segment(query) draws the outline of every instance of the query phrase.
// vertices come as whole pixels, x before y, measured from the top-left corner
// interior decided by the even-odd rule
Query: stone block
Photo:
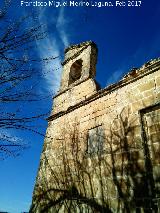
[[[136,112],[145,107],[144,102],[143,104],[142,100],[138,100],[140,101],[133,102],[131,105],[132,113]]]
[[[160,76],[157,76],[156,79],[156,88],[159,88],[160,86]]]
[[[153,94],[153,95],[142,99],[143,108],[150,106],[156,103],[157,99],[156,101],[156,94]]]
[[[152,81],[145,82],[139,85],[138,88],[140,92],[145,92],[143,91],[154,89],[155,87],[155,83],[152,79]]]

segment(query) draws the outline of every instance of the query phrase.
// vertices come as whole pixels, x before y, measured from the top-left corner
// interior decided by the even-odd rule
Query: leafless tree
[[[40,133],[35,126],[34,122],[45,117],[49,112],[41,112],[38,108],[39,103],[37,102],[47,98],[36,92],[38,87],[41,80],[45,74],[41,72],[42,66],[45,66],[45,64],[50,62],[56,58],[52,56],[47,58],[40,58],[37,52],[37,41],[40,41],[46,38],[47,32],[44,24],[38,23],[37,20],[33,14],[30,14],[22,17],[17,20],[6,19],[6,14],[8,6],[9,6],[10,0],[6,0],[8,1],[4,1],[4,7],[1,11],[0,22],[0,30],[1,28],[0,37],[0,84],[1,88],[0,97],[0,126],[1,130],[0,135],[0,154],[11,155],[15,155],[17,151],[25,147],[21,140],[18,139],[18,137],[6,133],[12,129],[30,130],[35,133]],[[31,113],[32,107],[36,102],[37,108]],[[30,110],[26,110],[29,106]]]
[[[11,0],[3,0],[3,2],[1,2],[2,6],[1,4],[0,13],[0,19],[2,19],[4,17],[7,12],[9,5],[10,7]]]

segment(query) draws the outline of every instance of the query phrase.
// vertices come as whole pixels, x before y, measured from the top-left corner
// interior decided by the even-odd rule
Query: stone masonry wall
[[[91,79],[87,80],[55,98],[53,111],[50,117],[39,170],[33,197],[32,212],[46,212],[41,209],[47,209],[47,212],[69,212],[69,205],[71,212],[154,212],[158,212],[160,195],[160,153],[160,67],[160,60],[154,60],[135,71],[132,71],[119,82],[102,90],[97,91],[95,82]],[[104,140],[102,153],[88,154],[88,134],[89,130],[99,126],[103,131],[103,136]],[[62,201],[64,197],[65,202]],[[69,187],[70,191],[67,191]]]

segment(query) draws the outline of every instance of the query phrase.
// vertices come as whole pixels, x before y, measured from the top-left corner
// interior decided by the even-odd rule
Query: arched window
[[[70,69],[69,78],[69,85],[73,83],[79,79],[80,79],[82,70],[82,62],[84,62],[80,59],[78,60],[76,60],[72,65]]]

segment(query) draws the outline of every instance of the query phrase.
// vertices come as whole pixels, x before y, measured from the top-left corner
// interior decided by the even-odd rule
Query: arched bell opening
[[[69,78],[69,84],[67,85],[69,85],[80,79],[82,71],[82,61],[83,63],[82,59],[78,59],[80,60],[76,60],[72,65],[70,69]]]

